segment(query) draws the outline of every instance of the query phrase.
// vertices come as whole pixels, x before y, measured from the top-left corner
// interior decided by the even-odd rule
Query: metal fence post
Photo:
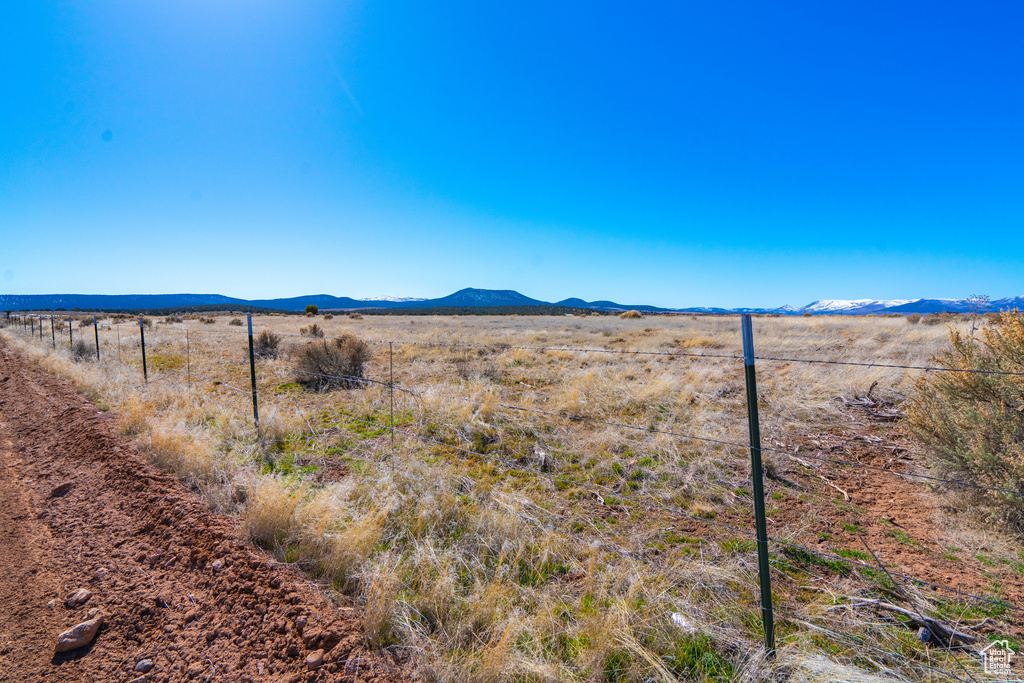
[[[743,314],[741,318],[750,444],[758,558],[759,575],[766,654],[767,658],[775,659],[775,645],[773,612],[770,577],[768,541],[767,537],[760,435],[751,314]]]
[[[69,340],[69,348],[73,346],[73,334],[71,318],[69,314],[68,318]]]
[[[100,347],[98,335],[98,324],[96,314],[93,317],[96,347],[96,353],[97,361],[100,361]]]
[[[139,318],[139,322],[141,345],[142,360],[144,375],[144,381],[148,384],[148,374],[145,349],[144,324],[142,316],[140,314]]]
[[[55,341],[55,326],[54,319],[53,315],[50,315],[51,329],[51,334],[53,349],[55,350],[56,346]]]
[[[191,401],[191,374],[190,351],[189,331],[186,327],[186,344],[187,366],[187,380],[188,394]]]
[[[256,376],[254,354],[254,344],[252,326],[251,313],[247,313],[249,353],[251,376],[254,421],[258,436],[259,428],[259,419],[257,397],[257,393]]]
[[[389,379],[390,401],[390,423],[391,439],[392,455],[394,455],[395,449],[395,434],[394,411],[394,388],[393,365],[393,342],[389,341]]]

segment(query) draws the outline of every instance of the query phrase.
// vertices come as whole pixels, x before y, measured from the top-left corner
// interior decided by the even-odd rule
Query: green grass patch
[[[852,559],[860,561],[869,561],[873,559],[870,554],[866,552],[853,549],[838,549],[835,554],[848,559]]]
[[[841,560],[827,558],[800,548],[788,546],[783,548],[783,554],[798,563],[805,565],[809,565],[827,568],[841,575],[846,575],[850,573],[851,569],[849,565]]]
[[[726,539],[720,543],[720,546],[725,553],[746,553],[751,552],[755,549],[756,545],[754,541],[747,539]]]
[[[691,681],[730,681],[734,673],[733,665],[714,648],[714,644],[710,637],[705,635],[685,636],[676,641],[667,654],[663,655],[663,661],[680,680]]]

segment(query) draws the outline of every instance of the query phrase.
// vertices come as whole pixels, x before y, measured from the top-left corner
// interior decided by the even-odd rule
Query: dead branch
[[[930,639],[934,639],[943,647],[955,647],[968,643],[974,643],[978,641],[978,637],[958,630],[935,619],[923,616],[919,612],[906,609],[878,599],[871,599],[852,596],[845,596],[851,601],[850,608],[871,607],[901,615],[909,619],[912,624],[925,629],[929,632]]]
[[[873,392],[879,382],[873,382],[865,396],[851,399],[841,395],[837,398],[847,407],[855,407],[863,410],[873,417],[880,420],[893,421],[905,416],[904,412],[898,408],[897,404],[887,400],[875,398]]]
[[[843,496],[845,501],[849,502],[850,498],[849,494],[845,491],[837,486],[825,477],[822,475],[818,475],[820,479],[826,483],[827,485],[840,492]]]

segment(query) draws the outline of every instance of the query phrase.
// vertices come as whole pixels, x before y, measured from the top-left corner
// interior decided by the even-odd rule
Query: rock
[[[309,670],[315,670],[323,665],[324,655],[324,650],[320,649],[307,655],[305,661],[306,665]]]
[[[92,642],[103,622],[103,616],[100,615],[79,624],[68,630],[63,632],[58,636],[55,648],[55,653],[59,653],[85,646]]]
[[[48,498],[53,498],[60,497],[64,495],[69,492],[74,485],[74,482],[67,482],[56,487],[49,492]]]
[[[94,572],[93,577],[96,580],[103,580],[109,576],[109,571],[106,567],[101,567]]]
[[[307,616],[300,616],[295,619],[295,627],[297,631],[301,634],[307,623]]]
[[[64,600],[64,603],[67,608],[72,609],[79,607],[88,601],[92,596],[91,591],[83,588],[79,588],[67,595]]]
[[[223,560],[219,559],[214,561],[211,565],[212,569],[216,572],[220,572],[225,567]]]
[[[147,673],[154,668],[154,664],[151,660],[143,659],[138,662],[134,668],[134,672]]]

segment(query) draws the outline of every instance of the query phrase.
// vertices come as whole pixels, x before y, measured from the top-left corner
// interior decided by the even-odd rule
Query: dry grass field
[[[230,314],[205,318],[155,318],[145,330],[149,381],[143,382],[138,321],[105,317],[100,322],[101,359],[74,360],[65,319],[53,350],[48,321],[41,341],[11,327],[1,333],[40,366],[74,382],[164,467],[180,475],[216,509],[236,515],[245,534],[286,563],[297,565],[327,590],[362,606],[366,636],[375,646],[409,649],[428,680],[763,680],[844,665],[912,681],[981,671],[968,654],[929,646],[904,617],[871,609],[868,598],[901,604],[962,628],[984,621],[977,633],[1023,641],[1021,614],[1005,604],[1024,605],[1024,558],[1018,538],[1002,531],[953,491],[902,474],[927,474],[932,470],[897,420],[878,419],[854,404],[868,394],[893,410],[913,395],[921,370],[759,360],[758,382],[771,538],[778,663],[764,660],[758,587],[740,327],[737,318],[695,316],[609,317],[256,316],[252,327],[281,336],[277,356],[257,359],[260,429],[253,428],[247,335]],[[886,317],[755,317],[754,346],[759,357],[918,366],[949,345],[950,325],[968,331],[967,319],[931,326]],[[327,339],[353,337],[369,343],[363,378],[346,388],[312,389],[295,369],[313,323]],[[73,319],[71,332],[93,350],[93,328]],[[997,601],[977,601],[929,583]]]

